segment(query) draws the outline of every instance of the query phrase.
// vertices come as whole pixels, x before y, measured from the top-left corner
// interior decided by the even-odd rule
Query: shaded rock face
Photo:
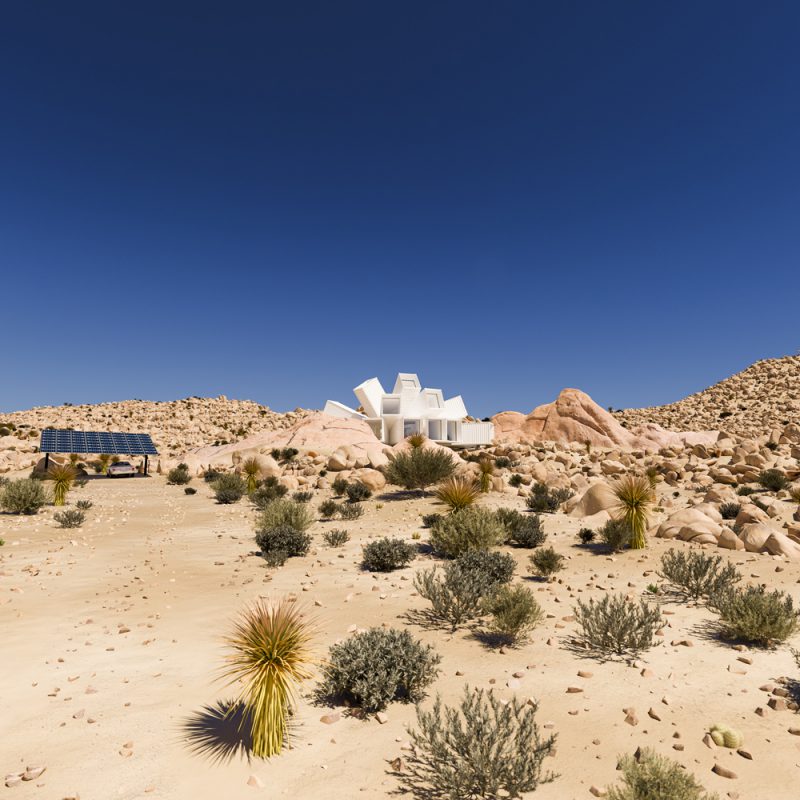
[[[711,444],[717,440],[716,430],[686,434],[664,430],[656,425],[647,425],[641,429],[629,430],[622,426],[611,413],[602,408],[587,394],[577,389],[568,388],[562,390],[554,402],[537,407],[527,415],[512,411],[499,413],[494,418],[496,441],[527,442],[551,441],[561,443],[587,443],[597,448],[646,449],[657,449],[670,446],[685,446],[689,444]]]

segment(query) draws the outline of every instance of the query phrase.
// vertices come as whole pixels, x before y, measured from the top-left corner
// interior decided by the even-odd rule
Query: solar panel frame
[[[52,428],[41,431],[39,451],[43,453],[73,453],[127,455],[159,455],[149,434],[141,433],[90,431],[78,431]]]

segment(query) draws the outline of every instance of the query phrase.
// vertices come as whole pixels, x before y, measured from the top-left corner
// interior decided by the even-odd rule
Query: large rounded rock
[[[381,491],[386,485],[386,478],[382,473],[373,469],[365,468],[356,470],[353,474],[354,480],[359,481],[369,488],[373,492]]]
[[[796,561],[800,560],[800,545],[784,534],[775,532],[770,535],[764,543],[764,549],[770,554],[783,556],[790,560]]]
[[[746,551],[756,553],[762,552],[766,542],[775,532],[773,528],[763,523],[758,522],[754,522],[743,525],[739,530],[739,536],[743,544]]]
[[[589,487],[582,495],[570,498],[564,505],[565,512],[570,516],[580,518],[594,515],[601,511],[611,512],[618,506],[619,502],[610,486],[604,482],[597,482]]]

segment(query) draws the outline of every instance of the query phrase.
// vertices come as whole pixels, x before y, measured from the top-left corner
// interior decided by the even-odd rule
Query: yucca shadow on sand
[[[206,758],[213,763],[226,763],[237,757],[251,758],[252,750],[251,724],[249,715],[242,703],[229,700],[222,700],[213,705],[207,705],[184,720],[181,730],[190,751],[196,755]]]

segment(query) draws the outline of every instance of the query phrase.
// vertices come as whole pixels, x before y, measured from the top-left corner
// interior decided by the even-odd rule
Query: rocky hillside
[[[758,361],[745,370],[706,389],[670,405],[619,411],[614,415],[629,428],[647,423],[654,423],[668,429],[683,431],[689,430],[698,431],[716,429],[744,437],[758,437],[768,435],[792,422],[800,423],[800,355]]]
[[[93,405],[42,407],[0,415],[0,472],[27,464],[39,441],[39,432],[43,427],[72,428],[82,430],[101,430],[150,433],[159,452],[168,459],[203,445],[232,443],[258,433],[287,428],[310,413],[301,409],[283,414],[251,401],[230,400],[222,396],[216,398],[190,398],[166,402],[131,400]]]

